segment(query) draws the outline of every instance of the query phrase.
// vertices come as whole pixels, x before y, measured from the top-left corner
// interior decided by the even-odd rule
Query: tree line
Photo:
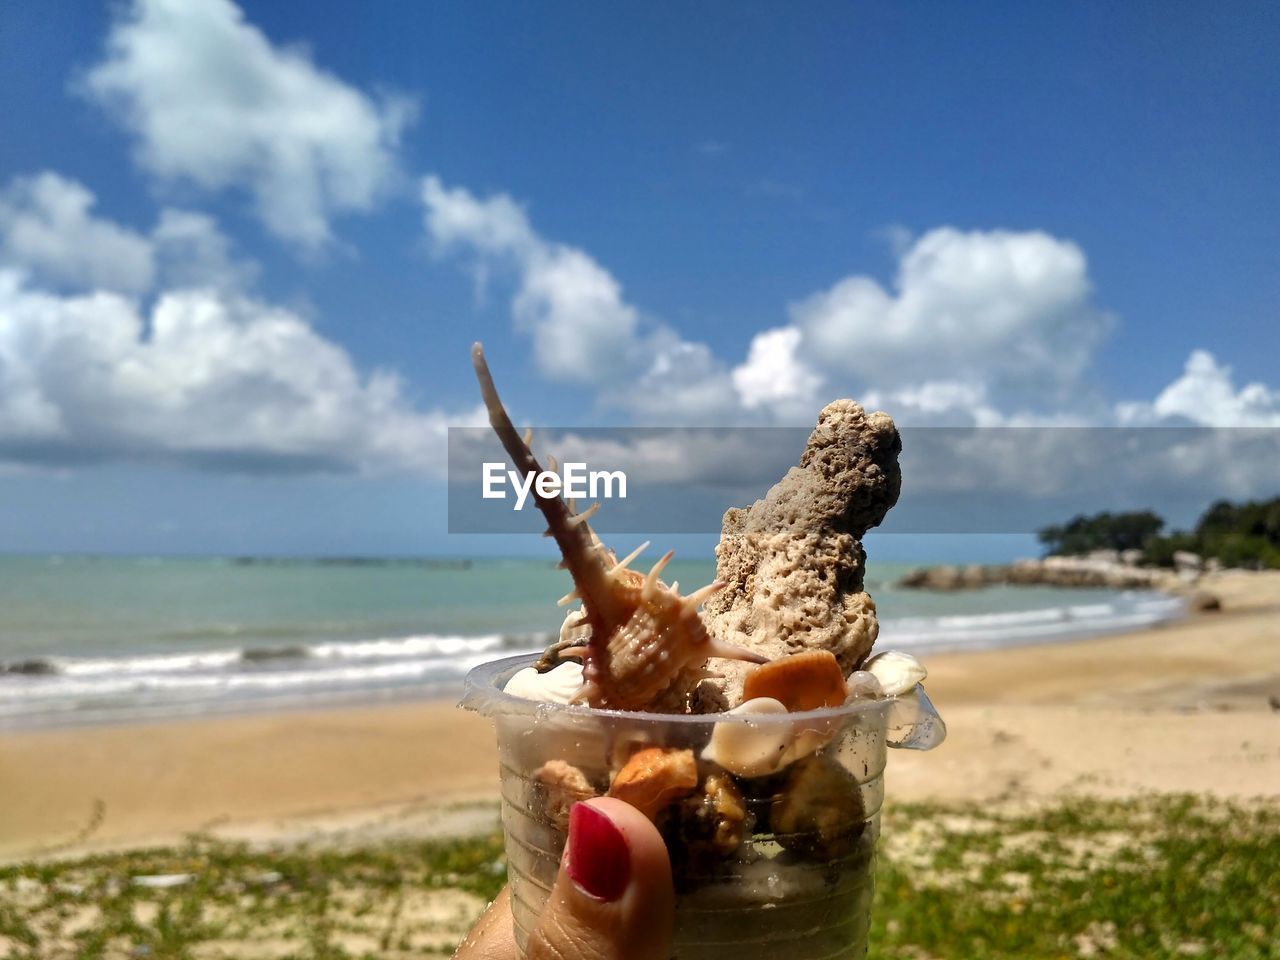
[[[1175,553],[1181,551],[1194,553],[1206,559],[1215,558],[1225,567],[1280,569],[1280,500],[1279,496],[1274,499],[1237,504],[1224,500],[1216,501],[1202,514],[1193,530],[1163,533],[1165,520],[1150,510],[1118,513],[1103,512],[1090,516],[1079,515],[1064,524],[1046,527],[1038,531],[1038,538],[1051,556],[1081,555],[1100,550],[1142,551],[1142,563],[1172,568]]]

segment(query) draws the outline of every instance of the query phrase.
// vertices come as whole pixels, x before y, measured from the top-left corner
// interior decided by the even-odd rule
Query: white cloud
[[[506,194],[498,194],[482,200],[464,188],[447,188],[437,176],[431,175],[423,179],[421,186],[427,232],[435,242],[445,249],[455,246],[469,246],[478,253],[497,256],[510,254],[518,259],[530,258],[543,243],[534,233],[524,209]]]
[[[108,107],[137,138],[137,159],[149,171],[164,181],[187,180],[209,191],[241,186],[252,194],[258,214],[272,232],[313,251],[331,240],[329,220],[337,212],[369,210],[397,176],[396,152],[402,130],[413,115],[412,103],[403,98],[374,99],[315,66],[305,49],[276,47],[228,0],[136,0],[111,29],[105,59],[87,75],[84,86],[89,96]]]
[[[156,268],[150,240],[131,230],[92,215],[96,198],[85,186],[49,171],[30,177],[14,179],[0,194],[0,264],[21,267],[40,280],[65,289],[101,288],[127,293],[139,294],[151,286]]]
[[[468,250],[486,272],[490,263],[504,265],[515,272],[517,282],[511,308],[516,328],[531,335],[534,360],[540,372],[551,380],[595,386],[603,400],[661,420],[697,420],[725,413],[735,405],[728,372],[705,345],[684,340],[670,327],[642,318],[640,311],[624,299],[622,288],[612,274],[581,249],[544,238],[535,231],[522,207],[503,193],[482,200],[465,189],[447,187],[431,175],[422,182],[425,228],[439,250]]]
[[[873,389],[863,394],[862,401],[867,407],[891,410],[899,424],[927,424],[933,426],[989,426],[1012,425],[1012,419],[990,405],[985,385],[979,382],[958,380],[937,380],[891,389]],[[1030,422],[1020,425],[1038,425]]]
[[[152,232],[162,283],[169,288],[181,288],[211,286],[229,290],[243,289],[252,285],[259,272],[257,263],[234,256],[231,242],[221,231],[213,218],[203,213],[165,208]]]
[[[976,403],[975,388],[990,405],[1055,404],[1068,400],[1110,325],[1110,319],[1092,305],[1085,257],[1076,245],[1039,232],[971,231],[937,228],[916,239],[903,249],[893,290],[887,290],[869,276],[850,276],[790,307],[790,325],[769,332],[758,353],[734,372],[746,404],[767,405],[776,393],[821,377],[841,389],[896,398],[925,413],[945,413],[944,401],[959,406]],[[778,385],[762,376],[766,356],[784,365],[788,375]]]
[[[752,337],[746,361],[732,371],[732,381],[743,406],[749,409],[782,405],[811,406],[817,391],[822,383],[822,378],[802,363],[795,355],[803,334],[797,327],[787,326],[764,331]]]
[[[234,255],[231,243],[208,214],[164,208],[156,225],[148,236],[91,213],[97,199],[83,184],[46,171],[30,178],[15,178],[0,194],[0,265],[20,269],[37,284],[66,292],[111,291],[138,297],[160,288],[212,286],[229,290],[249,287],[258,273],[257,264]]]
[[[1164,388],[1152,402],[1128,402],[1117,405],[1117,417],[1122,423],[1141,424],[1173,419],[1210,427],[1280,427],[1280,391],[1255,381],[1236,390],[1231,367],[1219,363],[1211,353],[1205,350],[1194,350],[1189,356],[1182,375]]]
[[[557,381],[602,385],[626,374],[635,345],[639,313],[623,300],[620,286],[608,272],[581,250],[542,239],[533,229],[523,209],[508,196],[498,195],[481,200],[463,188],[447,188],[434,175],[424,179],[422,189],[427,232],[440,249],[469,248],[477,257],[495,259],[512,265],[520,277],[512,308],[517,328],[532,335],[535,361],[543,374]]]
[[[754,334],[743,362],[731,369],[704,344],[686,340],[673,328],[647,318],[624,298],[617,280],[584,251],[545,239],[533,228],[524,209],[505,194],[482,199],[428,176],[423,183],[426,230],[440,250],[462,249],[475,255],[477,272],[487,278],[492,264],[508,265],[518,278],[512,312],[517,328],[531,334],[536,365],[547,378],[593,386],[603,400],[655,422],[741,421],[809,422],[825,398],[851,394],[870,406],[883,406],[907,422],[986,425],[1061,422],[1064,406],[1075,405],[1066,422],[1086,421],[1081,379],[1111,319],[1092,305],[1085,258],[1076,245],[1038,232],[968,232],[941,227],[913,240],[904,236],[897,279],[892,292],[867,276],[850,276],[790,308],[790,323]]]
[[[331,469],[403,470],[442,475],[445,431],[450,422],[476,424],[476,412],[453,422],[444,413],[413,410],[397,377],[384,371],[362,376],[343,349],[319,335],[294,313],[249,298],[208,288],[164,293],[145,318],[133,301],[110,291],[69,297],[30,288],[16,271],[0,270],[0,460],[46,464],[117,459],[186,461],[214,468],[269,471]]]

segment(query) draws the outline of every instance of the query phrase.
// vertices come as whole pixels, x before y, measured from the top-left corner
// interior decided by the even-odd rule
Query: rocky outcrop
[[[1189,611],[1198,613],[1219,612],[1222,608],[1221,598],[1215,594],[1201,589],[1191,590],[1186,599],[1187,607]]]
[[[706,603],[702,620],[715,638],[759,653],[771,659],[807,650],[830,650],[846,676],[866,657],[876,639],[878,627],[874,602],[864,589],[865,554],[860,540],[867,530],[879,524],[899,496],[901,477],[897,461],[902,445],[893,421],[885,413],[867,413],[852,400],[838,400],[824,407],[799,462],[762,499],[747,507],[726,511],[717,556],[717,578],[728,586]],[[719,709],[739,703],[745,666],[739,662],[715,660],[711,665],[724,679],[704,681],[698,692],[698,709]]]
[[[918,568],[910,572],[899,581],[899,586],[940,591],[951,591],[978,588],[997,583],[1003,582],[1002,568],[977,565],[962,566],[942,565],[938,566]]]
[[[1187,591],[1194,579],[1165,569],[1133,566],[1109,558],[1093,557],[1050,557],[1038,560],[1021,560],[1009,565],[976,567],[942,566],[921,568],[911,571],[898,582],[900,587],[937,590],[958,590],[1001,584],[1036,585],[1122,589],[1149,589],[1181,593]]]

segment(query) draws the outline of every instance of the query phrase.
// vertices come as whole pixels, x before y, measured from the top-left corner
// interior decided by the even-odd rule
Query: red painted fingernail
[[[586,803],[579,802],[572,807],[569,820],[568,856],[566,866],[567,873],[577,886],[590,896],[608,902],[616,901],[626,889],[630,875],[630,854],[624,835],[604,813]]]

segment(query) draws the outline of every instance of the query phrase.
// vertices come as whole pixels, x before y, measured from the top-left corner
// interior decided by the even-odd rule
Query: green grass
[[[470,840],[445,842],[409,842],[351,850],[293,848],[275,851],[256,851],[240,845],[194,838],[183,848],[101,856],[76,861],[29,864],[0,870],[0,957],[33,958],[331,958],[448,955],[485,903],[497,894],[505,880],[505,862],[499,835]],[[135,877],[188,874],[192,880],[165,891],[137,885]]]
[[[875,958],[944,958],[958,960],[1097,957],[1115,960],[1202,957],[1253,960],[1280,958],[1280,811],[1275,807],[1246,807],[1186,797],[1164,797],[1135,802],[1074,801],[1034,813],[941,812],[931,807],[896,807],[883,832],[870,957]]]
[[[876,960],[986,960],[1093,957],[1112,960],[1202,957],[1259,960],[1280,956],[1280,809],[1187,798],[1153,798],[1137,802],[1072,801],[1035,812],[897,805],[884,819],[870,957]],[[264,851],[196,838],[180,849],[129,853],[0,869],[0,956],[20,958],[382,958],[447,955],[505,877],[499,837],[449,842],[408,842],[353,850],[297,849]],[[190,873],[192,881],[166,891],[138,886],[134,877]]]

